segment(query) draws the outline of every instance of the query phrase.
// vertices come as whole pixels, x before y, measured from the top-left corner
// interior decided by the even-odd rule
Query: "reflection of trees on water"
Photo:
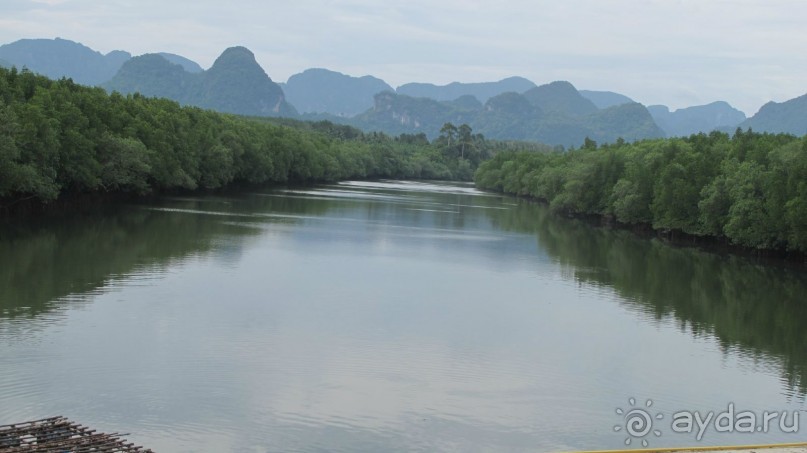
[[[323,203],[313,203],[281,197],[250,196],[231,204],[226,198],[166,199],[160,205],[128,206],[102,209],[79,216],[67,216],[0,226],[0,318],[33,317],[58,307],[62,298],[90,293],[101,289],[111,281],[125,278],[139,269],[148,268],[152,274],[192,255],[215,253],[217,259],[231,261],[239,259],[244,244],[238,242],[261,231],[249,225],[255,222],[267,223],[280,220],[253,215],[262,212],[276,212],[292,214],[313,214],[327,209]],[[215,213],[215,216],[200,215],[193,212]],[[217,241],[225,236],[228,240],[224,242]],[[283,218],[284,222],[295,221]]]
[[[580,221],[564,219],[551,214],[542,206],[521,201],[514,209],[495,209],[503,206],[501,197],[477,197],[473,203],[487,205],[484,216],[467,216],[469,200],[450,195],[428,198],[438,212],[412,210],[405,197],[393,204],[382,201],[336,200],[318,196],[287,196],[280,192],[223,197],[169,198],[156,205],[131,206],[78,216],[0,227],[0,319],[32,317],[75,301],[73,296],[102,290],[108,283],[147,268],[153,273],[195,255],[207,254],[234,266],[240,258],[244,242],[259,235],[261,226],[305,222],[306,216],[358,215],[368,220],[402,225],[444,228],[462,227],[490,229],[485,219],[495,228],[536,235],[539,251],[565,268],[577,281],[614,288],[622,297],[626,306],[654,320],[672,317],[691,335],[715,334],[724,349],[737,348],[749,356],[771,358],[781,362],[783,376],[792,389],[807,394],[807,300],[807,277],[803,270],[756,264],[744,258],[722,256],[690,249],[672,247],[655,240],[641,239],[629,232],[592,227]],[[485,253],[494,261],[512,259],[514,253],[525,253],[523,240],[515,237],[512,241],[462,243],[472,253]],[[503,197],[508,205],[517,202],[513,198]],[[459,214],[444,213],[440,210],[459,210]],[[176,211],[154,210],[167,207]]]
[[[807,391],[807,307],[807,274],[801,268],[757,264],[746,258],[720,255],[687,248],[672,247],[659,241],[639,238],[630,232],[593,227],[581,221],[561,218],[548,212],[547,208],[531,203],[523,203],[519,209],[495,213],[494,224],[508,230],[536,234],[539,247],[561,265],[568,268],[576,280],[588,284],[606,286],[615,290],[622,296],[624,303],[654,319],[674,317],[682,328],[693,335],[714,334],[724,350],[734,347],[753,357],[774,358],[781,362],[783,375],[791,389],[803,394]]]

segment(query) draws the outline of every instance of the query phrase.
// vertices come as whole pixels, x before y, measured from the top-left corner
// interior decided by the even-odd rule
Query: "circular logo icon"
[[[645,408],[637,407],[635,397],[628,400],[630,407],[626,411],[621,408],[616,408],[616,413],[624,419],[624,424],[614,426],[614,431],[619,432],[623,430],[628,434],[625,444],[630,445],[636,440],[641,439],[641,445],[646,448],[649,444],[647,438],[651,432],[658,438],[662,435],[661,431],[653,428],[654,418],[658,420],[663,419],[663,414],[659,413],[653,416],[649,411],[653,404],[652,400],[648,399],[645,404]]]

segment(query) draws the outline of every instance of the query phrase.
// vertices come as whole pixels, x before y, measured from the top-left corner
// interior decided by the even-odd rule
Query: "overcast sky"
[[[779,102],[807,93],[807,1],[803,0],[419,0],[229,0],[0,0],[0,44],[23,38],[63,38],[77,41],[104,53],[118,49],[137,54],[164,51],[184,55],[207,68],[225,48],[239,44],[250,48],[273,81],[281,81],[309,67],[322,67],[354,75],[372,74],[395,86],[412,81],[438,83],[491,81],[514,75],[524,76],[538,84],[567,79],[578,88],[621,92],[646,105],[665,104],[674,109],[723,99],[750,115],[769,99]]]

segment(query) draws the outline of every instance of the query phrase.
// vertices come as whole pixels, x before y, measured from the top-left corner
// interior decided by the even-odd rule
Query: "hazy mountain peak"
[[[121,65],[122,64],[133,56],[128,52],[120,50],[113,50],[104,56],[109,59],[121,61]]]
[[[536,87],[524,93],[524,95],[530,103],[539,108],[545,112],[553,112],[567,115],[576,116],[586,115],[597,111],[598,109],[591,101],[583,97],[571,83],[567,81],[554,81],[554,82]]]
[[[158,53],[148,53],[138,56],[134,57],[127,61],[122,68],[135,66],[146,63],[152,64],[167,65],[175,65],[162,55]]]
[[[260,67],[255,58],[255,56],[248,48],[241,46],[235,46],[226,49],[214,62],[210,69],[211,70],[215,70],[224,67],[234,67],[241,66],[247,68],[251,68]],[[261,72],[265,73],[261,67]]]
[[[186,102],[186,96],[179,95],[190,82],[189,74],[179,65],[173,64],[160,54],[146,54],[129,59],[111,80],[103,85],[107,90],[125,93],[139,93],[145,96],[154,97],[166,97],[182,102]]]
[[[746,119],[745,114],[724,101],[716,101],[708,104],[683,108],[671,112],[667,106],[661,105],[654,105],[647,108],[655,122],[670,136],[686,136],[702,132],[707,133],[713,130],[734,128]]]
[[[579,94],[593,102],[598,109],[603,109],[611,107],[636,102],[629,97],[619,93],[608,91],[579,90]]]
[[[128,52],[120,51],[114,51],[104,55],[80,43],[60,38],[53,39],[23,39],[0,46],[0,58],[18,67],[26,67],[32,71],[55,79],[68,77],[81,84],[95,85],[108,81],[131,56]]]
[[[160,52],[159,55],[160,55],[170,62],[182,66],[184,70],[190,73],[198,73],[203,72],[203,68],[197,63],[189,59],[179,55],[165,52]]]
[[[243,47],[234,47],[224,51],[209,70],[194,74],[185,70],[182,65],[170,62],[163,54],[148,54],[130,59],[105,87],[125,93],[139,92],[145,95],[165,97],[183,103],[230,113],[258,116],[296,116],[296,111],[285,100],[283,92],[279,86],[273,82],[256,61],[252,52]]]
[[[257,62],[253,53],[245,47],[237,46],[226,49],[216,60],[210,69],[200,74],[200,79],[195,97],[197,105],[225,112],[259,116],[295,116],[297,111],[286,102],[282,89],[271,79]]]
[[[340,77],[347,76],[346,74],[336,71],[331,70],[324,68],[307,68],[302,73],[296,74],[291,76],[289,80],[293,78],[307,77],[318,76],[327,76]]]
[[[563,80],[559,80],[557,81],[553,81],[547,84],[541,85],[543,87],[551,87],[556,89],[560,89],[577,92],[576,88],[574,86],[571,82]]]
[[[522,77],[514,76],[494,82],[467,83],[453,82],[449,84],[440,86],[428,83],[410,83],[402,85],[396,90],[399,94],[415,97],[423,97],[433,99],[440,101],[449,101],[454,100],[464,95],[471,95],[477,98],[480,102],[484,102],[493,97],[506,92],[516,92],[521,93],[535,87],[534,83]]]
[[[292,75],[284,86],[288,101],[301,112],[308,113],[327,113],[339,116],[353,116],[365,111],[373,106],[373,96],[380,92],[394,90],[387,83],[380,79],[367,75],[360,77],[355,77],[338,72],[322,68],[310,68],[298,74]]]
[[[739,125],[743,128],[751,128],[756,131],[778,133],[788,133],[800,136],[807,134],[807,94],[779,103],[771,101],[763,105],[757,113]]]

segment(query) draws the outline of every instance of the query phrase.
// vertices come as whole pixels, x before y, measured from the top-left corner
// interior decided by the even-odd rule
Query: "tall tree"
[[[446,122],[442,127],[440,131],[442,136],[446,137],[448,142],[448,146],[451,146],[452,140],[456,135],[458,131],[457,127],[450,122]]]
[[[469,125],[464,123],[458,127],[458,140],[461,146],[461,158],[464,158],[465,154],[465,149],[467,145],[472,145],[472,129]]]

